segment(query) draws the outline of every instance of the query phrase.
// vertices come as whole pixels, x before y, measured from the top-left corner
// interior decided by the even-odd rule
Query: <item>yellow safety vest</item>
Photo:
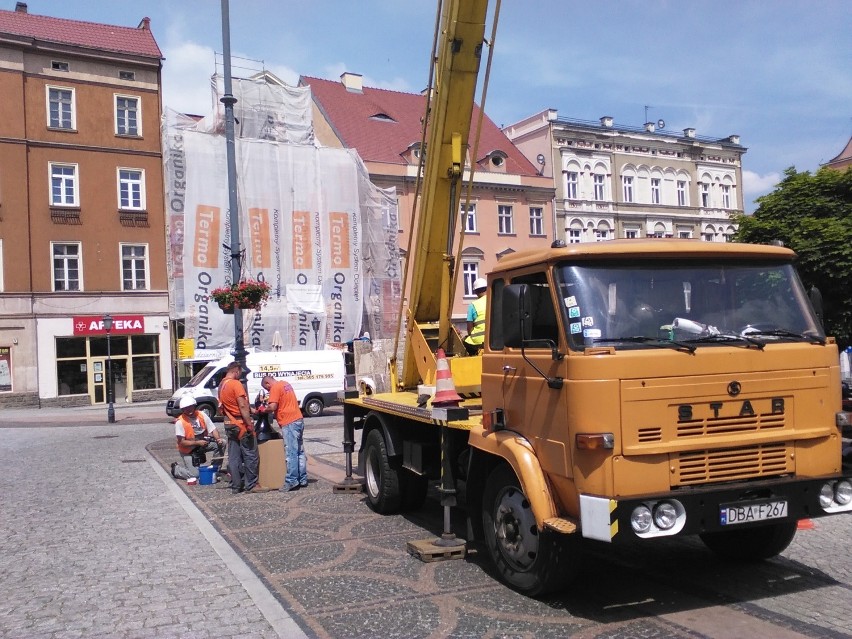
[[[483,295],[471,303],[476,313],[476,318],[473,323],[472,329],[469,334],[467,340],[470,344],[479,345],[484,343],[487,300],[487,296]]]

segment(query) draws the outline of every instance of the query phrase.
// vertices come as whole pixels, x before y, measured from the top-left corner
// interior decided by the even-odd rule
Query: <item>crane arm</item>
[[[418,377],[426,382],[435,360],[427,355],[433,350],[427,346],[418,325],[438,323],[438,344],[447,344],[450,337],[450,318],[452,302],[451,276],[454,233],[460,212],[459,208],[462,178],[484,37],[488,0],[445,0],[442,7],[440,40],[435,61],[435,83],[430,112],[427,116],[428,132],[423,186],[410,263],[411,279],[408,319],[409,328],[403,372],[402,386],[409,387],[416,385]]]

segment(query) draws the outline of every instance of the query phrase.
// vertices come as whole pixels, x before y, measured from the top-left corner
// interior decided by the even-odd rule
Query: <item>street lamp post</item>
[[[315,334],[315,350],[318,350],[318,335],[320,327],[321,322],[318,317],[314,316],[311,321],[311,325]]]
[[[115,423],[115,413],[113,399],[111,361],[111,352],[110,335],[113,324],[113,317],[108,314],[103,317],[103,324],[107,337],[107,373],[106,389],[108,405],[107,418],[108,416],[108,423]]]

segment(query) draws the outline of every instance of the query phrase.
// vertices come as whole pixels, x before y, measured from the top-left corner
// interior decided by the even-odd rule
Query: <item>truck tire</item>
[[[315,397],[311,397],[306,400],[303,408],[303,412],[306,417],[318,417],[322,415],[324,408],[324,404],[321,398]]]
[[[579,569],[579,554],[576,541],[549,530],[539,531],[529,502],[523,492],[513,470],[507,465],[501,464],[492,471],[487,480],[483,496],[482,521],[485,539],[489,554],[501,580],[516,591],[528,596],[539,596],[564,586]]]
[[[704,544],[716,554],[725,558],[741,561],[759,561],[773,557],[784,551],[792,541],[796,533],[798,521],[793,520],[736,530],[706,533],[699,535]]]
[[[364,454],[365,464],[365,485],[366,501],[372,509],[381,514],[391,514],[399,511],[401,504],[401,489],[400,466],[389,459],[387,453],[387,449],[382,432],[378,429],[372,429],[366,437]]]

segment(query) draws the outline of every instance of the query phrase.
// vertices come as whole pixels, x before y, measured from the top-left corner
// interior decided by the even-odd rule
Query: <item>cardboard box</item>
[[[259,457],[259,475],[258,484],[263,487],[277,490],[283,486],[286,474],[286,463],[283,439],[274,439],[263,442],[258,445]]]

